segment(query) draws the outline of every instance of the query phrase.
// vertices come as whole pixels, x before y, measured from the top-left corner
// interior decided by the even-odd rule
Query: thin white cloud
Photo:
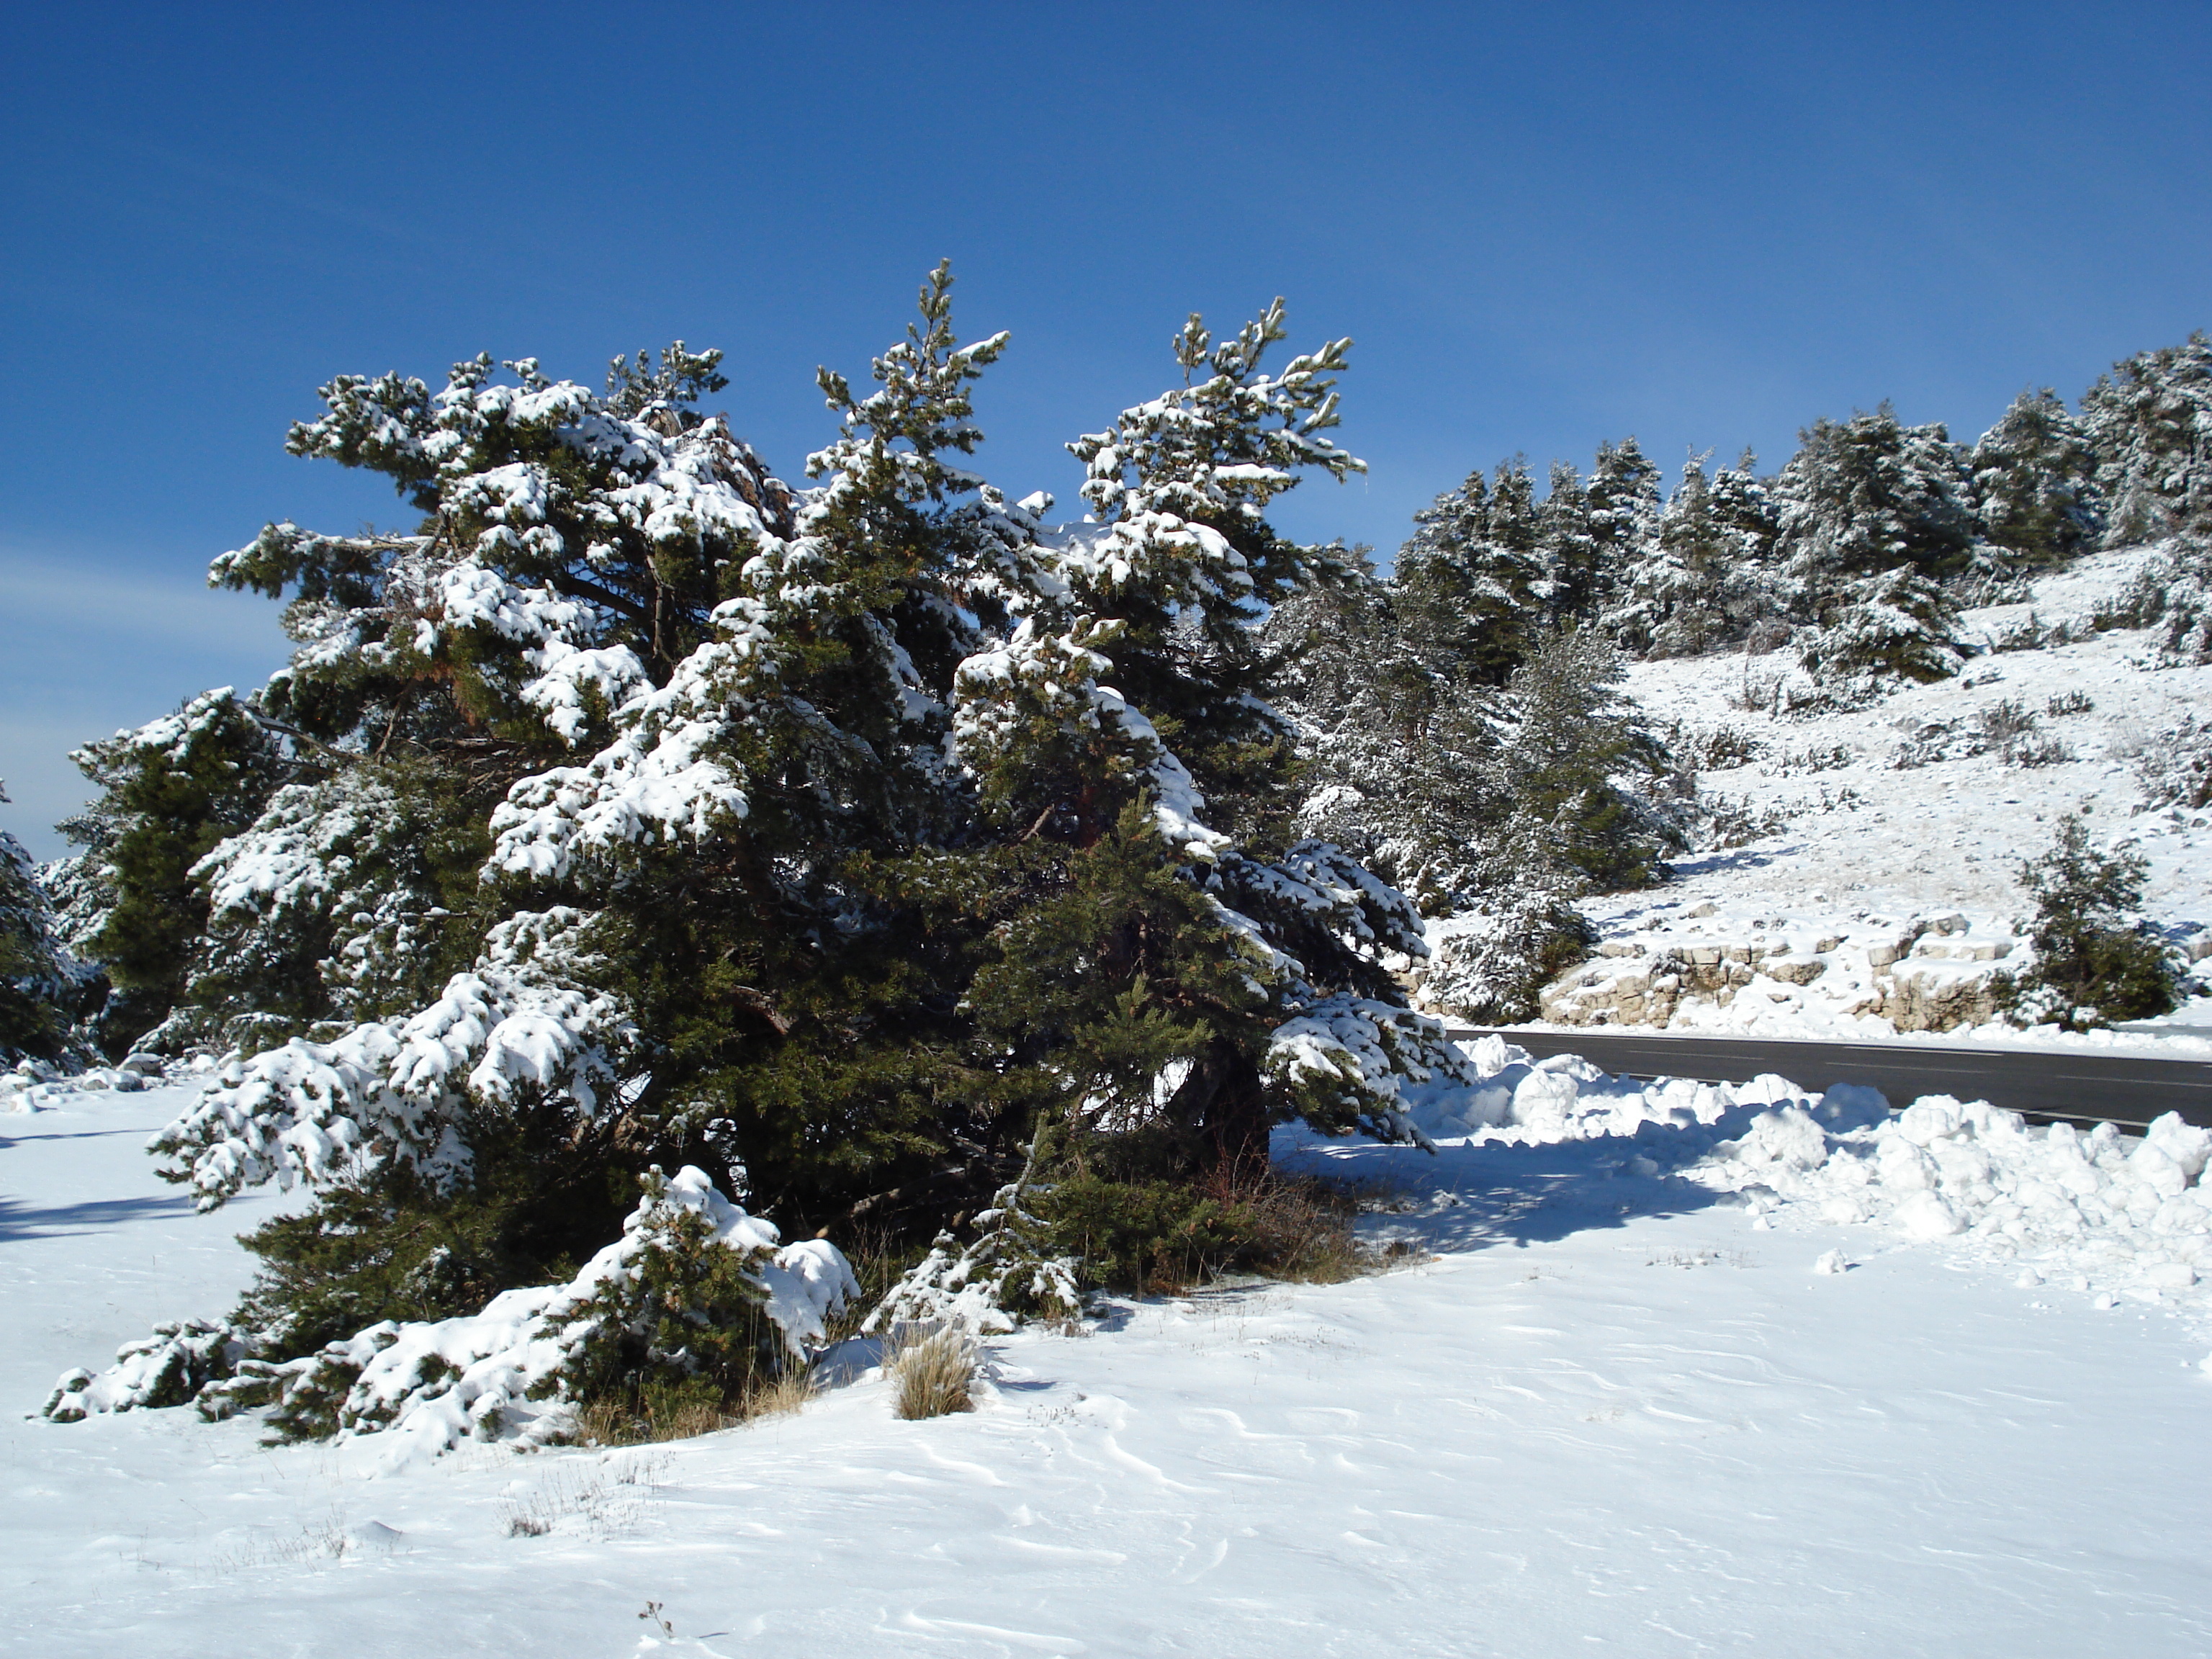
[[[66,757],[74,747],[167,714],[189,696],[220,684],[254,687],[284,661],[290,649],[279,624],[279,607],[263,597],[210,591],[190,576],[145,575],[77,553],[45,553],[0,544],[0,775],[10,799],[0,807],[0,824],[43,858],[68,850],[51,826],[83,805],[88,785]]]
[[[0,639],[10,651],[58,643],[77,630],[125,630],[158,636],[173,645],[191,642],[223,649],[283,653],[287,648],[278,621],[279,607],[259,596],[215,591],[188,578],[145,575],[99,566],[68,555],[40,555],[0,546]]]

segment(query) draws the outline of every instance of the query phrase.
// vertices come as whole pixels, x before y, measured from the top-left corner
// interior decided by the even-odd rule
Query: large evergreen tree
[[[714,1163],[784,1224],[921,1230],[975,1208],[1045,1143],[1100,1171],[1176,1179],[1263,1156],[1267,1125],[1287,1115],[1398,1135],[1401,1082],[1460,1062],[1397,1001],[1387,966],[1424,951],[1413,906],[1336,845],[1298,837],[1292,729],[1267,701],[1280,667],[1256,628],[1267,609],[1358,582],[1357,555],[1285,541],[1264,511],[1310,465],[1341,477],[1359,464],[1330,442],[1344,342],[1271,368],[1281,307],[1217,346],[1194,317],[1176,342],[1186,384],[1078,443],[1094,520],[1056,536],[962,465],[979,443],[968,390],[1006,342],[958,343],[944,268],[922,289],[920,321],[874,364],[874,391],[820,377],[841,434],[809,462],[812,489],[786,487],[695,401],[719,381],[712,352],[617,363],[605,393],[482,358],[458,366],[437,396],[400,377],[340,379],[290,447],[386,474],[423,518],[412,532],[328,538],[283,525],[216,564],[216,580],[289,596],[295,660],[247,711],[296,776],[185,867],[206,921],[195,993],[260,1016],[228,1028],[245,1049],[161,1144],[206,1205],[266,1179],[316,1184],[320,1205],[258,1238],[273,1276],[258,1310],[291,1308],[298,1332],[334,1319],[461,1309],[605,1237],[649,1164]]]

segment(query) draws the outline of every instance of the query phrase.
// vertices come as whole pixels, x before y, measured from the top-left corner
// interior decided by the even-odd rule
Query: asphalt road
[[[2112,1055],[1830,1042],[1594,1030],[1564,1034],[1504,1030],[1498,1034],[1540,1057],[1574,1052],[1613,1073],[1649,1077],[1674,1076],[1714,1081],[1745,1081],[1768,1072],[1813,1091],[1846,1082],[1877,1087],[1899,1109],[1923,1094],[1948,1094],[1964,1100],[1979,1099],[2040,1119],[2061,1118],[2084,1122],[2104,1121],[2138,1128],[2170,1109],[2191,1123],[2212,1128],[2212,1063]],[[1454,1036],[1486,1034],[1491,1028],[1453,1026]]]

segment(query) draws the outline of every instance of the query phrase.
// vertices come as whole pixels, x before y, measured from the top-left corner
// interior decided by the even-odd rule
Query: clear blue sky
[[[1169,334],[1190,308],[1228,326],[1281,292],[1298,340],[1354,336],[1343,438],[1373,469],[1345,488],[1313,483],[1285,504],[1290,528],[1395,548],[1413,509],[1474,467],[1521,450],[1540,467],[1632,433],[1672,471],[1687,446],[1785,459],[1800,425],[1881,401],[1971,437],[2030,382],[2075,397],[2112,359],[2212,326],[2212,6],[2116,5],[566,5],[11,7],[0,33],[0,770],[15,798],[0,821],[43,854],[82,792],[64,750],[214,684],[254,684],[282,659],[274,605],[201,591],[205,561],[280,516],[334,530],[405,517],[372,480],[284,456],[282,434],[331,374],[398,368],[430,379],[481,349],[596,382],[610,355],[680,337],[728,350],[733,424],[790,476],[830,429],[811,379],[819,362],[854,374],[902,326],[921,272],[951,256],[964,334],[1011,328],[1014,347],[980,391],[985,470],[1017,495],[1041,486],[1073,503],[1079,471],[1058,446],[1169,381]]]

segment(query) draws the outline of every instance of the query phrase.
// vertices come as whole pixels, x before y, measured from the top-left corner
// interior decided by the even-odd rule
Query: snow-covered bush
[[[1829,622],[1800,645],[1799,658],[1806,670],[1839,696],[1879,693],[1887,679],[1928,682],[1956,677],[1966,661],[1966,646],[1958,635],[1957,605],[1939,584],[1905,565],[1889,570],[1852,580],[1841,589]]]
[[[1477,908],[1455,918],[1438,944],[1420,988],[1425,1004],[1479,1024],[1508,1024],[1540,1018],[1541,988],[1585,958],[1598,938],[1596,930],[1570,900],[1570,889],[1526,878],[1537,872],[1509,869]]]
[[[2091,843],[2083,821],[2070,812],[2062,817],[2051,849],[2021,867],[2018,879],[2037,904],[2032,938],[2035,953],[2032,966],[2020,976],[2002,975],[1999,994],[2014,1018],[2027,1023],[2055,1022],[2071,1030],[2168,1012],[2178,1001],[2184,963],[2154,928],[2138,919],[2148,861],[2134,851],[2100,852]]]
[[[996,1193],[991,1205],[974,1218],[975,1237],[964,1247],[949,1233],[939,1233],[927,1255],[894,1285],[864,1321],[864,1331],[890,1337],[902,1329],[945,1330],[985,1334],[1010,1331],[1024,1318],[1065,1323],[1079,1316],[1079,1261],[1059,1247],[1049,1223],[1035,1213],[1036,1205],[1050,1194],[1051,1182],[1042,1177],[1040,1154],[1050,1160],[1054,1151],[1048,1133],[1033,1138],[1019,1175]]]
[[[2212,541],[2196,534],[2179,537],[2160,545],[2157,556],[2144,563],[2127,586],[2096,617],[2100,628],[2158,628],[2162,632],[2161,655],[2168,665],[2193,665],[2212,661]]]
[[[565,1285],[505,1291],[475,1315],[431,1322],[386,1322],[296,1358],[270,1360],[259,1336],[229,1326],[165,1327],[149,1340],[126,1345],[108,1372],[66,1374],[50,1399],[46,1414],[64,1422],[104,1412],[193,1403],[209,1418],[264,1408],[278,1431],[290,1437],[387,1436],[385,1467],[437,1455],[466,1438],[538,1445],[574,1437],[579,1404],[634,1396],[659,1380],[701,1381],[721,1400],[738,1401],[756,1378],[805,1361],[809,1346],[823,1340],[825,1320],[859,1291],[849,1266],[835,1246],[820,1238],[782,1246],[775,1229],[718,1193],[702,1171],[687,1166],[671,1180],[653,1180],[623,1232]]]
[[[2212,725],[2185,714],[2177,723],[2145,744],[2135,759],[2135,769],[2143,791],[2143,805],[2149,808],[2177,806],[2194,811],[2212,804]]]

